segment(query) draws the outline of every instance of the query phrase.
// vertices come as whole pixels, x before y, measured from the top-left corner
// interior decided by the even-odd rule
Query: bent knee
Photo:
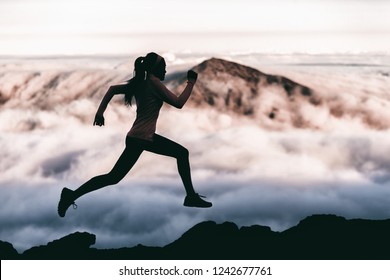
[[[109,185],[114,185],[119,183],[124,177],[125,176],[121,174],[116,172],[111,172],[107,174],[106,175],[106,183]]]
[[[178,157],[181,158],[188,158],[189,156],[189,150],[187,148],[183,147],[181,147],[180,151],[179,149]]]

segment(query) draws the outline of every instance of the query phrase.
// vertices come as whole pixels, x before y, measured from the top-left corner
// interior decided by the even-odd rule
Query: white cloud
[[[211,209],[190,209],[183,207],[184,191],[173,159],[145,153],[127,177],[117,186],[108,187],[77,200],[79,207],[77,211],[70,209],[65,219],[60,219],[55,211],[62,187],[75,188],[93,176],[109,171],[124,148],[124,137],[134,118],[135,108],[130,109],[115,102],[106,110],[106,127],[92,127],[91,122],[99,100],[90,97],[100,86],[87,80],[100,81],[106,76],[121,78],[128,70],[111,70],[119,64],[102,59],[89,64],[89,70],[77,70],[80,64],[70,64],[63,70],[66,60],[55,60],[61,64],[61,68],[47,72],[51,65],[50,59],[43,62],[41,71],[39,64],[17,65],[9,61],[0,67],[9,85],[2,80],[2,93],[11,90],[13,82],[19,85],[13,98],[14,103],[3,105],[0,112],[0,145],[0,240],[10,241],[20,250],[45,243],[75,231],[87,231],[97,234],[97,247],[110,247],[133,246],[139,243],[150,245],[164,245],[174,240],[194,224],[205,220],[232,221],[240,225],[262,224],[271,226],[273,230],[282,230],[293,225],[305,216],[317,213],[331,213],[353,218],[387,219],[390,213],[390,161],[387,156],[390,152],[389,130],[375,130],[348,116],[332,120],[320,130],[294,130],[290,128],[276,132],[263,129],[253,119],[241,118],[228,114],[220,114],[213,110],[186,108],[179,111],[163,109],[158,126],[159,132],[181,143],[189,149],[195,188],[215,204]],[[300,66],[275,67],[274,62],[291,61],[288,57],[244,56],[236,58],[274,65],[273,71],[287,73],[289,77],[321,91],[324,97],[343,96],[341,104],[367,110],[373,115],[386,116],[387,106],[378,106],[383,102],[387,104],[388,67],[355,68],[341,65],[354,59],[375,62],[379,57],[294,56]],[[74,83],[61,78],[50,96],[33,105],[26,106],[26,91],[30,97],[45,84],[51,84],[52,78],[64,72]],[[176,54],[170,58],[192,62],[198,58],[185,55]],[[335,62],[338,66],[318,68],[322,60]],[[37,80],[28,83],[26,77],[32,72],[39,73]],[[369,90],[369,102],[360,103]],[[307,110],[306,114],[318,118],[315,111]],[[314,63],[309,66],[302,66],[306,60]],[[50,110],[40,110],[48,102]]]

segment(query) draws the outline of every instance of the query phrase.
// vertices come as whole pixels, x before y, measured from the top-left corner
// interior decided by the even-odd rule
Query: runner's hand
[[[104,119],[103,115],[100,115],[96,114],[95,117],[93,125],[104,126]]]
[[[187,73],[187,77],[188,81],[195,83],[197,79],[198,75],[195,71],[191,70],[190,69]]]

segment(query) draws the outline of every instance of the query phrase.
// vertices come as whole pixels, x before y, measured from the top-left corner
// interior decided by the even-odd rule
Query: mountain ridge
[[[96,242],[96,235],[85,232],[76,232],[42,246],[35,246],[19,254],[9,242],[0,241],[0,259],[390,259],[390,243],[388,239],[390,232],[390,219],[382,220],[348,219],[334,215],[312,215],[302,220],[295,226],[281,232],[273,232],[270,227],[257,225],[238,227],[235,223],[229,222],[218,224],[213,221],[207,221],[196,224],[175,241],[162,247],[145,246],[140,244],[132,248],[104,249],[89,248]]]
[[[255,119],[259,125],[269,128],[277,129],[283,127],[285,122],[291,122],[293,127],[300,128],[315,127],[299,113],[301,106],[311,106],[315,107],[321,105],[321,101],[313,90],[309,88],[283,76],[265,74],[257,69],[233,62],[218,58],[213,57],[191,68],[198,73],[198,80],[189,101],[189,106],[198,108],[206,106],[217,110],[224,113],[231,112],[243,116],[251,117]],[[184,89],[186,80],[184,77],[168,83],[178,95]]]
[[[328,131],[351,126],[376,130],[385,130],[390,128],[390,114],[386,113],[390,100],[386,95],[375,96],[361,95],[354,96],[353,92],[324,92],[317,88],[311,88],[284,76],[267,74],[256,69],[234,62],[214,57],[203,61],[191,68],[199,73],[198,80],[192,94],[186,106],[202,110],[215,110],[219,113],[228,114],[234,117],[242,117],[267,130],[276,131],[295,129],[323,130]],[[120,83],[129,79],[129,71],[121,69],[61,69],[63,70],[21,71],[12,71],[0,73],[0,106],[8,111],[49,112],[58,114],[63,118],[74,117],[83,123],[90,123],[96,106],[110,85]],[[185,86],[186,78],[185,73],[177,72],[167,76],[166,86],[176,93],[180,93]],[[43,122],[38,116],[33,125],[22,125],[32,120],[20,120],[22,127],[26,126],[27,130],[41,127]],[[124,117],[122,111],[118,109],[112,109],[115,113]],[[124,104],[121,98],[113,101]],[[81,108],[75,113],[74,108]],[[345,87],[339,90],[346,91]]]

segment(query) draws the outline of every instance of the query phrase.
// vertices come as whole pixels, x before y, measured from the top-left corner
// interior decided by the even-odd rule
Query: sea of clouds
[[[215,204],[209,209],[186,208],[182,206],[185,193],[174,160],[145,152],[126,178],[117,185],[102,189],[79,199],[77,210],[69,209],[65,218],[59,218],[56,209],[62,187],[75,188],[92,177],[109,171],[123,150],[125,136],[134,119],[136,108],[125,107],[119,97],[114,99],[105,112],[106,123],[104,127],[91,126],[100,100],[109,84],[123,81],[131,77],[133,57],[63,57],[59,58],[0,58],[0,240],[11,242],[20,252],[33,246],[41,245],[76,231],[87,231],[97,235],[96,248],[129,247],[138,244],[161,246],[173,241],[198,222],[211,219],[218,222],[231,221],[241,226],[256,224],[267,225],[277,232],[292,226],[308,215],[326,213],[341,215],[350,218],[385,219],[390,218],[390,133],[381,126],[369,128],[349,115],[323,125],[321,129],[285,129],[276,131],[261,127],[254,119],[218,112],[214,109],[185,107],[181,110],[163,107],[157,127],[159,133],[180,143],[189,149],[193,180],[196,190]],[[390,59],[385,55],[302,55],[273,55],[238,53],[222,57],[254,67],[266,73],[283,75],[337,101],[366,107],[375,104],[375,115],[389,116]],[[185,70],[212,56],[211,54],[165,53],[169,73]],[[321,112],[311,111],[312,118],[321,118]]]

